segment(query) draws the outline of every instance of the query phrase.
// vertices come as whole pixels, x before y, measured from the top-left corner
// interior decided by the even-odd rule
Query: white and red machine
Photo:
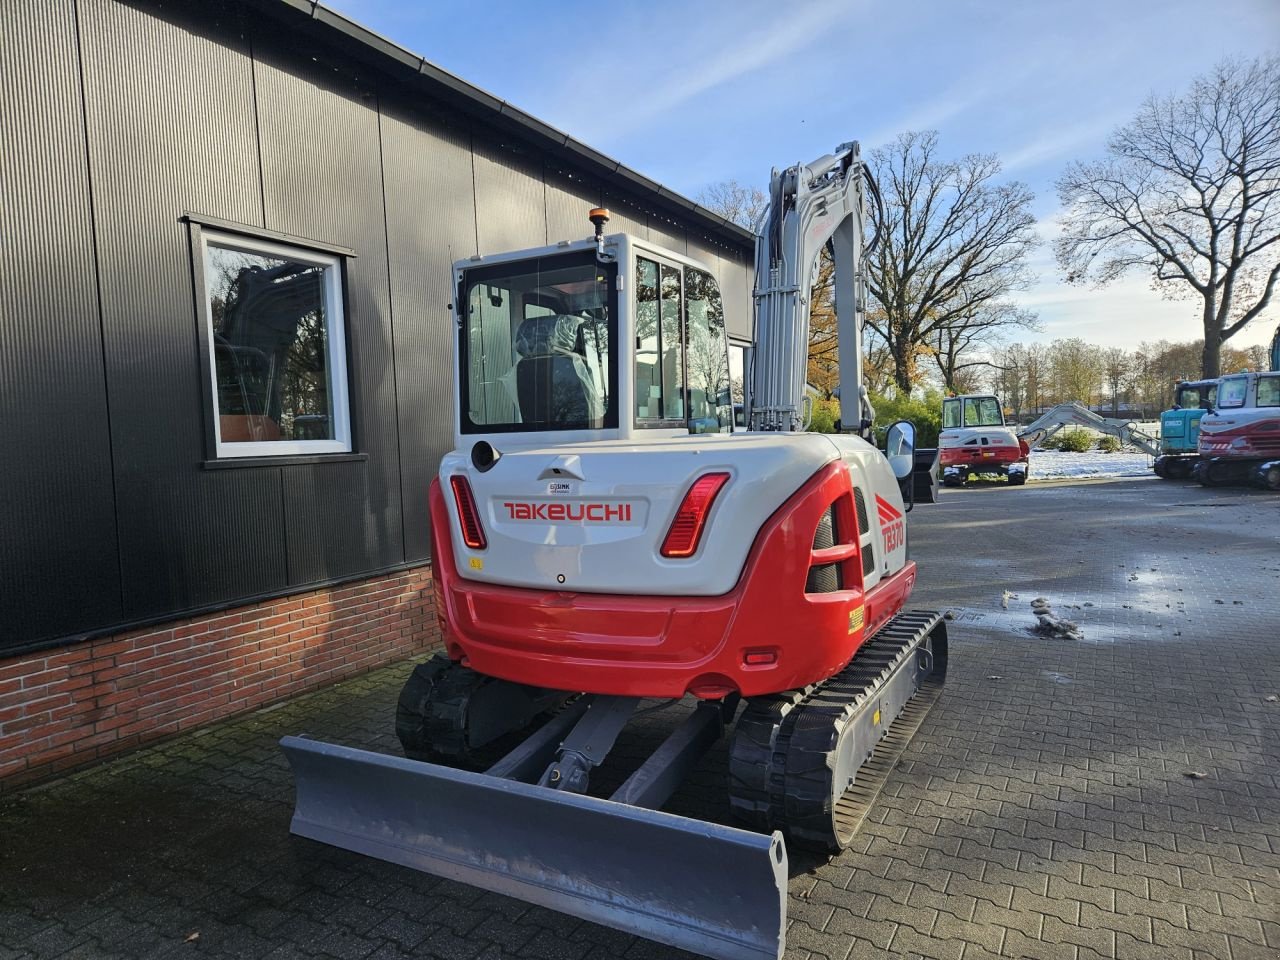
[[[814,162],[773,173],[770,210],[757,242],[754,357],[748,431],[733,431],[725,318],[716,278],[695,260],[627,234],[603,235],[607,211],[592,211],[596,238],[471,259],[455,265],[456,441],[430,490],[436,601],[446,652],[414,670],[400,698],[396,725],[407,759],[286,737],[299,792],[293,832],[491,889],[714,957],[781,957],[784,944],[788,841],[837,850],[849,843],[891,764],[866,764],[873,754],[900,750],[940,689],[946,662],[946,629],[936,613],[902,613],[917,574],[908,556],[901,480],[911,473],[914,430],[905,422],[890,427],[888,457],[863,439],[872,417],[861,382],[863,186],[871,181],[854,143]],[[810,290],[820,249],[829,243],[835,255],[844,434],[803,433]],[[603,795],[591,778],[645,698],[690,698],[697,704],[652,754]],[[660,811],[712,742],[730,725],[728,805],[745,830]]]
[[[1211,486],[1247,482],[1280,492],[1280,370],[1270,372],[1233,374],[1222,377],[1218,382],[1215,404],[1200,420],[1198,446],[1200,458],[1192,474],[1202,485]],[[1274,365],[1280,366],[1280,330],[1273,345]]]
[[[1003,410],[998,397],[991,395],[962,395],[944,398],[942,427],[938,442],[943,484],[949,486],[960,486],[966,483],[970,475],[996,474],[1007,477],[1009,484],[1023,485],[1028,477],[1029,445],[1005,424]]]

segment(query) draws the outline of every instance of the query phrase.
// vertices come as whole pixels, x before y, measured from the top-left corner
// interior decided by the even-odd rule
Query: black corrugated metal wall
[[[586,235],[585,209],[603,202],[615,212],[610,230],[626,230],[702,259],[718,272],[735,333],[744,334],[749,298],[747,251],[731,247],[510,136],[400,85],[397,77],[298,38],[233,1],[176,4],[111,0],[4,0],[6,42],[0,49],[5,104],[0,165],[6,192],[0,253],[0,504],[0,653],[426,560],[430,550],[425,491],[453,434],[449,264],[456,258]],[[363,459],[206,468],[205,393],[186,212],[352,248],[346,279],[348,355],[353,440]]]

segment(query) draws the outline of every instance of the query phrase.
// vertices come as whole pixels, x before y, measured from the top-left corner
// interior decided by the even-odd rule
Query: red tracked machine
[[[902,422],[887,431],[887,455],[870,444],[872,412],[860,383],[864,190],[874,185],[852,142],[814,163],[773,172],[770,209],[757,241],[754,346],[747,430],[734,430],[724,311],[714,274],[692,259],[626,234],[604,235],[607,211],[592,211],[595,238],[463,261],[455,266],[456,440],[430,490],[436,604],[446,651],[414,670],[400,697],[396,724],[405,759],[290,737],[283,742],[299,788],[294,833],[501,892],[716,958],[778,958],[784,949],[788,843],[837,850],[848,844],[892,765],[890,761],[922,721],[945,676],[947,634],[937,614],[902,612],[917,575],[909,558],[902,481],[912,473],[914,429]],[[806,433],[807,299],[819,250],[829,243],[835,257],[843,434]],[[592,792],[591,778],[645,698],[689,699],[682,723],[613,790]],[[727,794],[735,827],[691,819],[660,810],[709,746],[730,730]],[[520,731],[528,735],[477,771],[488,750]]]

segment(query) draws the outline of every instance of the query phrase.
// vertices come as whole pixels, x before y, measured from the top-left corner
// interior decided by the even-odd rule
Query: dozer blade
[[[780,833],[766,835],[491,776],[295,737],[280,741],[295,775],[297,798],[291,833],[503,894],[704,955],[729,960],[783,956],[788,861]]]

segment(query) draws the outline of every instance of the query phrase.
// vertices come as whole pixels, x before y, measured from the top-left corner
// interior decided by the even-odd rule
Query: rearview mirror
[[[904,420],[893,423],[887,430],[885,452],[891,468],[896,478],[900,480],[910,476],[914,468],[915,427],[913,423]]]

